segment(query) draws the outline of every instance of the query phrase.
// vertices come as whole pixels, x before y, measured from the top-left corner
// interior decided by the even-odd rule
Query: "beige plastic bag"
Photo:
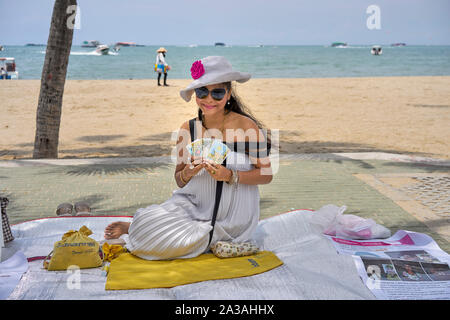
[[[235,243],[223,241],[218,241],[211,249],[214,255],[220,258],[225,258],[245,256],[252,255],[258,253],[259,249],[255,244],[249,242],[241,243]]]

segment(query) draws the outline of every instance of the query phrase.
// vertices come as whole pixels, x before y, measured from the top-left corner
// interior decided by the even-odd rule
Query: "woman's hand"
[[[232,172],[231,170],[226,168],[225,166],[210,162],[204,162],[206,171],[210,174],[211,177],[218,181],[223,181],[228,182],[231,178]]]
[[[198,173],[201,169],[205,167],[205,165],[202,161],[202,157],[191,157],[191,164],[187,164],[181,172],[183,180],[186,180],[186,182],[189,180]]]

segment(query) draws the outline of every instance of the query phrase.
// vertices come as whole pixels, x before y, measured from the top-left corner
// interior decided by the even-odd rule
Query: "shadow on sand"
[[[105,135],[83,136],[77,138],[78,141],[90,143],[98,143],[98,145],[73,149],[59,149],[59,159],[93,158],[110,157],[114,158],[133,157],[141,157],[170,156],[175,145],[175,141],[171,141],[172,131],[159,134],[143,136],[139,140],[145,143],[137,143],[133,145],[114,145],[114,141],[119,141],[125,135]],[[411,152],[407,150],[397,150],[389,148],[382,148],[367,144],[347,142],[321,141],[292,141],[291,138],[297,139],[301,134],[300,132],[291,130],[280,130],[279,137],[279,150],[280,154],[321,153],[345,153],[368,152],[382,152],[387,153],[426,157],[436,157],[435,154],[423,152]],[[4,159],[31,159],[33,151],[34,143],[23,143],[21,144],[16,144],[13,148],[0,150],[0,157]]]

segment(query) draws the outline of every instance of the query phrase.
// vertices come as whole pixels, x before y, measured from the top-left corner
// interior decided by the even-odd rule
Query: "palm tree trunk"
[[[58,144],[63,95],[66,75],[73,35],[73,28],[68,20],[71,18],[72,13],[66,13],[69,6],[77,5],[77,0],[55,0],[44,64],[41,79],[41,85],[36,118],[36,129],[33,158],[58,158]]]

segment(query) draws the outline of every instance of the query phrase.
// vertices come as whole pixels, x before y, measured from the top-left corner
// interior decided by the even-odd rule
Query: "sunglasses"
[[[210,91],[205,87],[201,87],[195,89],[196,96],[200,99],[202,99],[206,98],[209,94],[211,91],[211,96],[214,100],[219,101],[223,99],[226,93],[226,89],[222,88],[217,88],[213,89]]]

